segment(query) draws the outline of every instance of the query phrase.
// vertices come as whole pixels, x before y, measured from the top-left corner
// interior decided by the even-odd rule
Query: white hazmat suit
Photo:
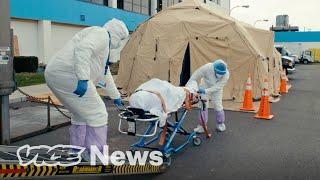
[[[204,98],[208,100],[209,100],[210,98],[216,113],[216,117],[217,129],[221,131],[225,131],[225,127],[224,122],[225,118],[222,102],[223,94],[223,89],[227,82],[229,78],[229,72],[226,68],[226,73],[222,77],[218,78],[214,68],[214,64],[215,62],[211,63],[208,63],[202,66],[195,71],[191,77],[186,85],[189,89],[193,89],[194,91],[198,91],[198,81],[199,83],[199,87],[203,88],[205,89],[205,93]],[[208,111],[208,101],[207,102],[205,111],[201,114],[199,114],[205,117],[199,117],[199,119],[203,119],[205,124],[207,123]],[[201,120],[199,120],[199,122],[198,129],[203,127],[202,124],[203,124]],[[224,61],[220,60],[216,60],[223,63],[224,63],[226,67],[228,67],[227,66]],[[202,128],[200,131],[202,132]]]
[[[72,114],[70,133],[70,144],[85,147],[90,149],[90,145],[96,145],[100,150],[106,144],[107,138],[107,132],[108,114],[105,105],[103,101],[97,92],[96,87],[98,83],[105,82],[107,95],[114,99],[120,98],[120,94],[117,89],[109,69],[106,72],[108,58],[113,61],[112,57],[119,57],[113,53],[120,53],[118,49],[121,41],[127,38],[129,34],[125,24],[117,19],[113,19],[101,27],[88,27],[79,32],[58,52],[55,55],[48,64],[46,68],[45,75],[46,81],[49,87],[55,95],[61,102]],[[73,93],[77,87],[78,80],[88,80],[87,90],[82,98]]]

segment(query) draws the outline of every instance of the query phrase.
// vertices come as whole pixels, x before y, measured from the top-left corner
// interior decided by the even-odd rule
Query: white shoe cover
[[[203,126],[198,124],[196,128],[195,127],[194,132],[199,133],[204,133],[204,129]]]
[[[224,132],[226,129],[226,127],[224,123],[220,124],[217,124],[217,127],[216,127],[219,132]]]

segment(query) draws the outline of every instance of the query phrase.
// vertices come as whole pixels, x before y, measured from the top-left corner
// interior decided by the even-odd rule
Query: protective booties
[[[194,130],[194,132],[202,134],[200,133],[204,133],[204,129],[203,127],[204,123],[206,126],[208,119],[208,109],[204,109],[206,110],[201,110],[199,114],[198,123],[197,127]]]
[[[221,111],[215,111],[216,113],[216,127],[218,131],[222,132],[226,130],[226,127],[224,123],[225,119],[225,114],[223,110]]]

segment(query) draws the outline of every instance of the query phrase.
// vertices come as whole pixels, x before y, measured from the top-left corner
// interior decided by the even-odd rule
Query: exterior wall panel
[[[12,19],[11,22],[11,28],[13,29],[14,35],[16,35],[18,39],[20,55],[25,56],[39,56],[38,45],[38,26],[37,21],[31,20]]]

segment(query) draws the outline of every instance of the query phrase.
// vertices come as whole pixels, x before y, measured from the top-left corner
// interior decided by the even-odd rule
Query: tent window
[[[190,56],[190,52],[189,43],[186,49],[183,61],[182,68],[180,76],[180,86],[185,86],[190,78],[191,74]]]

